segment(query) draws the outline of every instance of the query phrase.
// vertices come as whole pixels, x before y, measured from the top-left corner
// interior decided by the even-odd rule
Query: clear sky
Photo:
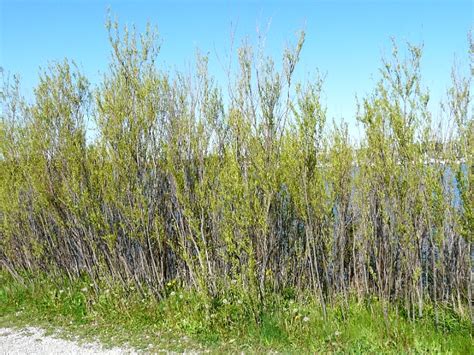
[[[215,53],[222,55],[230,48],[230,34],[235,27],[237,41],[245,36],[255,40],[257,27],[267,28],[267,51],[277,62],[286,42],[294,40],[297,30],[304,28],[308,34],[297,76],[304,79],[319,70],[326,74],[325,99],[330,117],[339,120],[344,117],[354,133],[355,95],[363,96],[373,88],[382,54],[390,54],[391,46],[390,37],[394,37],[401,45],[405,42],[424,43],[423,73],[425,85],[430,88],[435,106],[448,87],[450,79],[450,69],[455,59],[466,69],[468,65],[468,48],[467,33],[473,28],[474,8],[473,1],[450,0],[348,1],[250,1],[185,1],[156,1],[28,0],[24,1],[0,0],[0,66],[12,73],[20,74],[25,92],[29,97],[36,82],[39,67],[45,67],[49,61],[67,57],[76,61],[94,85],[100,80],[100,74],[106,70],[110,52],[104,24],[109,6],[121,24],[135,24],[139,30],[143,30],[147,21],[157,26],[162,42],[160,65],[170,69],[182,69],[193,62],[196,47],[205,53],[210,52],[210,72],[223,81],[224,75]]]

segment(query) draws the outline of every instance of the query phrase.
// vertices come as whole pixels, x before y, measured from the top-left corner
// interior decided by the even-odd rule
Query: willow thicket
[[[334,299],[376,299],[400,304],[411,318],[423,314],[425,305],[447,305],[461,312],[472,312],[474,211],[473,180],[474,129],[470,89],[474,65],[471,41],[471,72],[464,78],[453,71],[453,81],[441,110],[443,125],[436,125],[428,108],[429,95],[420,82],[421,47],[408,45],[400,54],[395,45],[392,57],[382,60],[379,79],[371,94],[360,101],[357,117],[362,131],[358,144],[351,143],[346,124],[328,122],[321,98],[323,79],[297,83],[292,79],[304,42],[303,32],[294,46],[284,51],[280,65],[245,43],[237,51],[238,68],[228,72],[229,85],[225,99],[215,79],[208,72],[208,57],[197,55],[196,70],[189,74],[173,73],[159,69],[155,63],[159,50],[154,30],[138,35],[108,22],[112,55],[108,71],[94,88],[71,61],[57,62],[42,72],[31,103],[22,97],[17,79],[5,75],[1,95],[0,152],[0,266],[18,278],[40,272],[74,278],[87,274],[97,291],[105,284],[119,284],[166,298],[167,283],[177,283],[194,289],[208,300],[238,289],[255,309],[256,321],[268,293],[289,294],[312,293],[324,310]],[[92,126],[97,130],[91,138],[85,136]]]

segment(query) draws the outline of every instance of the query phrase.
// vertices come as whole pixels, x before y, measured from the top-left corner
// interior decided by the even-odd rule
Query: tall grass
[[[149,352],[204,350],[214,353],[261,353],[272,351],[287,353],[317,352],[358,353],[418,353],[435,352],[468,354],[472,348],[472,327],[469,319],[461,317],[454,311],[447,308],[438,308],[439,321],[436,327],[433,307],[427,306],[423,318],[409,319],[406,314],[392,305],[386,309],[387,320],[383,318],[382,304],[376,300],[357,301],[353,299],[334,301],[323,314],[317,299],[308,294],[295,301],[290,294],[280,295],[273,294],[266,297],[266,305],[260,324],[256,324],[253,318],[252,304],[241,297],[240,292],[228,292],[225,297],[208,303],[193,290],[182,289],[173,284],[168,286],[168,296],[159,302],[149,292],[144,298],[131,289],[102,285],[101,292],[97,294],[87,276],[72,281],[65,278],[52,279],[48,274],[37,274],[24,285],[20,284],[9,275],[2,273],[0,277],[0,326],[40,326],[49,331],[61,329],[62,335],[79,335],[84,339],[99,340],[106,345],[126,345]]]
[[[350,302],[378,299],[387,324],[391,321],[388,304],[399,304],[410,320],[433,310],[438,323],[438,310],[447,307],[462,315],[472,317],[472,245],[474,232],[473,159],[474,131],[470,90],[473,66],[471,41],[471,72],[466,78],[453,73],[453,82],[442,107],[443,125],[438,126],[428,108],[429,93],[420,82],[421,47],[409,45],[382,60],[378,82],[371,93],[360,101],[357,118],[363,130],[358,145],[352,142],[345,123],[328,124],[322,97],[323,79],[295,84],[293,77],[304,43],[304,33],[283,54],[280,65],[245,43],[237,51],[238,69],[230,73],[226,97],[208,70],[208,58],[198,54],[193,74],[171,73],[156,67],[159,48],[154,30],[141,34],[107,23],[112,55],[108,71],[94,88],[72,61],[57,62],[41,73],[32,103],[22,98],[18,80],[4,75],[0,136],[0,265],[21,283],[26,275],[67,275],[71,282],[87,276],[97,294],[117,285],[161,300],[169,297],[169,284],[195,292],[206,305],[237,292],[248,306],[255,325],[264,324],[266,311],[275,295],[296,297],[311,294],[324,317],[330,317],[327,305],[340,304],[343,314],[350,311]],[[89,127],[97,128],[92,140],[87,137]]]

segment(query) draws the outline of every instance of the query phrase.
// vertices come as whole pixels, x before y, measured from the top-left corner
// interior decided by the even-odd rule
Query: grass
[[[309,297],[298,300],[290,297],[269,296],[267,304],[261,312],[261,322],[257,324],[250,306],[244,295],[236,290],[222,297],[211,300],[205,300],[194,292],[184,290],[170,284],[167,297],[160,302],[150,296],[142,296],[132,288],[125,290],[103,286],[98,294],[86,278],[72,282],[62,278],[54,280],[46,276],[36,277],[23,285],[4,273],[0,273],[0,326],[17,327],[38,326],[53,332],[60,329],[63,337],[78,336],[84,340],[98,340],[107,346],[127,345],[134,348],[149,351],[160,351],[209,350],[213,352],[262,352],[275,351],[287,353],[313,352],[388,353],[424,353],[429,352],[470,353],[474,347],[472,326],[469,320],[448,309],[439,309],[439,327],[435,327],[433,310],[428,306],[422,319],[410,320],[393,306],[389,308],[387,319],[382,316],[380,303],[376,301],[359,303],[354,301],[344,308],[338,305],[329,306],[327,320],[323,319],[319,306]]]

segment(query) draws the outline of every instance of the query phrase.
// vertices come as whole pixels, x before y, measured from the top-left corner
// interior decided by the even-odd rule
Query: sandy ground
[[[79,343],[74,341],[61,339],[58,337],[46,335],[44,331],[37,328],[30,327],[20,330],[9,328],[0,328],[0,354],[16,354],[20,355],[33,354],[69,354],[67,355],[78,354],[130,354],[135,353],[128,350],[120,348],[105,349],[98,343]]]

